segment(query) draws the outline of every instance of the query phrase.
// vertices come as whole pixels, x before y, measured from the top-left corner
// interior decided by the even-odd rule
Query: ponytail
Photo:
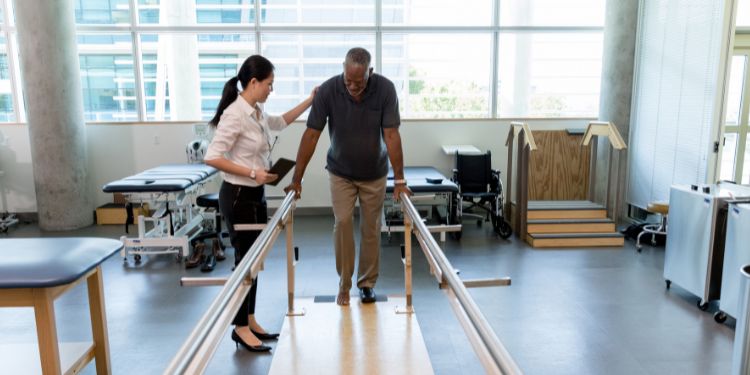
[[[216,127],[224,110],[232,103],[236,100],[239,94],[237,84],[239,80],[237,76],[234,76],[227,81],[224,86],[221,99],[220,100],[216,112],[214,116],[209,122],[210,125]]]
[[[219,102],[215,115],[208,123],[216,128],[225,109],[236,100],[240,92],[250,83],[253,78],[259,81],[265,80],[273,73],[274,67],[270,61],[259,55],[254,55],[247,58],[243,63],[236,76],[229,79],[225,84],[223,89],[222,96]]]

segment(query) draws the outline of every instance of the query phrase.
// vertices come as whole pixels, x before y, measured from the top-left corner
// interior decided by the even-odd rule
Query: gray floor
[[[472,289],[470,293],[525,374],[729,374],[735,323],[716,324],[709,313],[718,309],[714,303],[706,313],[696,307],[697,299],[675,285],[667,291],[662,276],[664,249],[645,247],[642,254],[636,253],[632,242],[618,249],[533,250],[515,238],[505,241],[491,235],[489,225],[479,228],[467,221],[461,242],[449,240],[443,245],[448,258],[465,279],[510,276],[514,282],[509,287]],[[124,266],[118,254],[104,264],[105,297],[114,374],[160,374],[219,290],[215,287],[179,287],[178,278],[182,275],[204,275],[196,270],[186,271],[169,256],[148,257],[140,266]],[[441,291],[431,277],[421,252],[414,254],[414,306],[436,374],[479,374],[483,371]],[[301,262],[297,266],[297,296],[331,295],[338,289],[330,237],[332,221],[329,217],[301,217],[295,219],[295,244],[300,247]],[[286,307],[285,245],[281,236],[260,277],[257,318],[271,331],[280,329]],[[85,288],[79,286],[56,302],[60,340],[72,341],[90,338]],[[235,349],[233,342],[225,338],[212,361],[208,374],[266,374],[274,354],[259,355]],[[0,344],[35,342],[34,318],[31,309],[0,308]],[[394,294],[403,293],[403,271],[399,252],[400,236],[394,236],[391,242],[384,241],[377,293]],[[7,237],[19,237],[90,235],[118,238],[123,230],[121,226],[103,226],[67,233],[41,233],[34,225],[26,225],[12,229]],[[211,276],[227,275],[231,266],[230,261],[221,262]],[[83,373],[94,374],[92,364]],[[2,364],[0,374],[12,367]]]

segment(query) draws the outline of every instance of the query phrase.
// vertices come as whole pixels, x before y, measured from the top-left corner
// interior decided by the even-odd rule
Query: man
[[[343,65],[344,71],[342,75],[334,76],[321,85],[314,99],[297,155],[295,174],[291,183],[284,191],[296,190],[298,199],[301,193],[301,182],[306,168],[312,156],[321,133],[327,122],[331,144],[326,157],[335,222],[334,227],[334,243],[337,271],[340,277],[337,305],[348,305],[354,267],[355,252],[353,218],[355,203],[359,201],[361,239],[357,279],[361,302],[370,303],[376,300],[374,289],[378,276],[381,218],[384,201],[389,158],[394,172],[394,196],[397,200],[402,192],[411,195],[403,174],[403,159],[400,135],[398,129],[400,122],[398,98],[393,83],[385,77],[372,72],[370,53],[362,48],[352,48],[347,54]]]

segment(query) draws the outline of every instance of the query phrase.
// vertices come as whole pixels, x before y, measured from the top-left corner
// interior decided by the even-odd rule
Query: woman
[[[267,223],[267,210],[263,184],[277,180],[277,175],[269,173],[272,144],[270,130],[282,130],[302,114],[311,104],[317,88],[302,102],[281,116],[272,116],[263,112],[258,103],[264,103],[273,89],[274,67],[270,61],[260,55],[253,55],[245,60],[236,76],[226,82],[216,113],[209,123],[217,129],[204,159],[205,163],[222,171],[224,181],[220,189],[219,198],[220,211],[225,218],[231,242],[235,250],[235,265],[239,263],[259,235],[259,231],[234,231],[234,224]],[[235,328],[230,336],[237,346],[241,345],[248,350],[256,352],[270,351],[270,347],[262,344],[261,339],[276,339],[278,334],[268,334],[255,319],[254,313],[257,285],[257,277],[233,321]]]

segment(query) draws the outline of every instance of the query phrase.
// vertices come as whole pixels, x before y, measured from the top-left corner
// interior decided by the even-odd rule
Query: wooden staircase
[[[527,214],[527,234],[525,239],[532,247],[541,248],[586,247],[615,247],[624,245],[624,237],[616,231],[614,222],[607,217],[607,212],[605,206],[588,201],[528,201]]]

